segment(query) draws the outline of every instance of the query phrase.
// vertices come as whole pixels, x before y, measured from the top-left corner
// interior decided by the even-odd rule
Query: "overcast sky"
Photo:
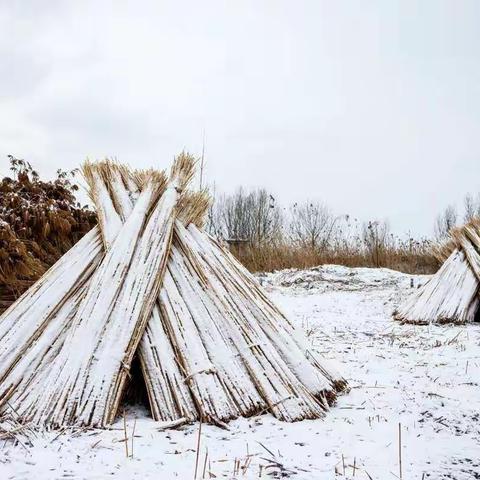
[[[0,171],[6,173],[6,154],[28,159],[44,176],[52,175],[57,168],[75,168],[86,158],[113,156],[134,166],[166,167],[174,155],[184,148],[200,155],[204,130],[206,137],[207,180],[222,191],[231,192],[238,186],[265,186],[283,203],[309,198],[325,201],[337,214],[347,213],[360,218],[389,218],[395,233],[431,234],[434,216],[450,202],[460,205],[465,192],[480,192],[480,1],[442,0],[314,1],[131,1],[0,1]]]

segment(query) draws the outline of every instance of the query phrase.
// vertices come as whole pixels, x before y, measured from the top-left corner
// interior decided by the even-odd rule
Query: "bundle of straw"
[[[186,191],[194,172],[194,159],[183,153],[174,162],[168,181],[162,173],[151,171],[132,171],[111,161],[85,164],[83,169],[98,216],[99,226],[67,255],[3,317],[0,323],[2,364],[0,388],[0,406],[4,412],[12,407],[22,420],[53,426],[72,425],[105,426],[114,420],[120,404],[134,355],[138,354],[152,412],[155,420],[172,421],[201,419],[219,424],[232,418],[270,411],[279,418],[289,421],[322,417],[337,393],[346,387],[346,381],[310,350],[305,339],[267,297],[253,278],[231,255],[201,229],[209,203],[208,193]],[[39,302],[38,317],[33,318],[33,302]],[[20,326],[10,335],[8,327],[13,325]]]
[[[423,286],[412,295],[393,315],[396,320],[406,323],[426,324],[431,323],[468,323],[475,320],[480,308],[480,219],[475,218],[462,227],[453,229],[447,241],[441,243],[433,247],[433,252],[439,260],[445,261],[437,273]]]

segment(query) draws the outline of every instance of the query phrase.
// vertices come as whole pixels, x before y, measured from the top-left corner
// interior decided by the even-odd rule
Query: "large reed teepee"
[[[171,421],[200,419],[216,423],[269,411],[278,418],[288,421],[322,417],[338,392],[346,387],[345,381],[310,349],[302,335],[267,297],[255,280],[218,242],[203,231],[202,226],[209,200],[207,192],[190,192],[188,185],[194,173],[194,162],[190,156],[183,154],[176,159],[169,175],[154,171],[134,171],[112,162],[86,163],[83,170],[100,223],[58,261],[40,280],[0,317],[0,414],[12,410],[21,421],[56,427],[67,425],[104,426],[114,421],[128,382],[144,382],[152,414],[156,420]],[[131,369],[133,358],[139,358],[141,373]]]
[[[395,319],[405,323],[427,324],[432,323],[466,323],[480,320],[480,218],[475,218],[462,227],[453,229],[450,233],[448,240],[434,247],[433,252],[443,264],[439,271],[404,304],[394,314]]]

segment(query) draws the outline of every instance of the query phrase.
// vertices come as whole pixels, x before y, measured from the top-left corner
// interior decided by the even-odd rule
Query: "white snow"
[[[205,478],[274,478],[283,474],[299,480],[358,479],[385,480],[399,478],[399,424],[401,428],[402,479],[465,479],[480,478],[480,325],[454,326],[405,326],[390,320],[393,309],[429,277],[401,274],[383,269],[350,269],[342,267],[328,266],[307,271],[286,271],[260,277],[273,298],[292,320],[305,328],[311,341],[327,358],[334,359],[350,383],[351,391],[340,399],[323,420],[282,423],[269,415],[230,422],[228,431],[209,425],[202,425],[197,477],[202,478],[205,465]],[[0,445],[0,478],[45,480],[53,478],[194,479],[199,424],[193,424],[174,430],[159,431],[160,424],[151,420],[146,411],[139,407],[129,407],[126,414],[129,459],[125,449],[123,419],[119,419],[111,429],[71,433],[47,432],[20,438],[22,444],[7,440]]]

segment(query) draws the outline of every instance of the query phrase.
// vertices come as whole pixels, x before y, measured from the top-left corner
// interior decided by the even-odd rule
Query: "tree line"
[[[349,215],[336,215],[325,203],[317,201],[307,201],[295,203],[288,207],[281,206],[273,195],[263,188],[248,190],[239,187],[233,194],[216,196],[209,212],[208,229],[211,234],[236,244],[241,243],[242,247],[232,250],[250,270],[269,270],[288,267],[305,267],[326,263],[339,263],[350,266],[365,266],[398,268],[405,271],[426,273],[434,270],[438,265],[429,252],[430,241],[426,239],[400,238],[392,233],[388,221],[376,219],[363,222]]]

